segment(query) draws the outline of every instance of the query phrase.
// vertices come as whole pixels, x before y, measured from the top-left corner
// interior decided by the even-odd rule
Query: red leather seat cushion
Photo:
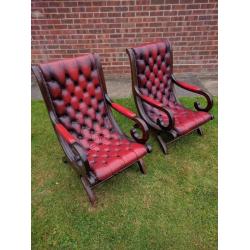
[[[175,121],[175,124],[174,129],[177,131],[178,135],[182,135],[187,133],[196,128],[197,128],[211,119],[211,115],[209,113],[200,111],[193,111],[184,107],[179,104],[175,104],[171,102],[169,102],[167,106],[173,113]],[[152,119],[155,123],[158,118],[162,119],[163,123],[167,125],[168,119],[167,115],[163,112],[159,110],[148,105],[145,105],[146,108],[151,119]]]
[[[88,141],[84,140],[80,140],[85,148],[88,148],[87,155],[90,167],[95,174],[99,180],[104,180],[119,172],[130,165],[137,161],[147,153],[146,147],[144,145],[133,142],[129,140],[115,132],[110,131],[106,129],[102,129],[99,133],[95,133]]]

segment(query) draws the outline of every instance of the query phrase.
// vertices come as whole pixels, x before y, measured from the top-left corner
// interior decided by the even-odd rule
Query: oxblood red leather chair
[[[148,128],[144,121],[135,115],[136,114],[124,107],[114,102],[108,97],[102,69],[98,56],[93,54],[89,54],[80,57],[42,64],[38,66],[33,66],[32,70],[35,75],[47,107],[51,120],[60,143],[69,161],[78,174],[92,204],[94,204],[96,200],[92,187],[101,182],[110,178],[125,169],[129,166],[137,162],[142,173],[146,172],[142,157],[152,150],[150,146],[145,144],[148,138]],[[110,107],[135,122],[134,128],[130,132],[134,140],[130,139],[121,131],[113,117]],[[143,131],[141,137],[137,132],[137,127]]]
[[[211,95],[197,86],[191,85],[187,83],[178,81],[173,77],[173,55],[171,46],[169,41],[161,41],[163,42],[152,43],[132,48],[126,50],[129,56],[131,69],[133,94],[138,111],[140,115],[155,132],[158,140],[164,153],[167,154],[167,144],[163,139],[161,135],[162,132],[167,132],[172,137],[171,142],[179,137],[187,134],[195,130],[202,136],[202,131],[200,126],[212,119],[213,119],[213,116],[207,112],[213,107],[213,101]],[[175,84],[184,89],[201,95],[205,97],[207,101],[206,107],[201,107],[199,103],[195,101],[194,106],[197,111],[193,111],[184,107],[184,106],[179,103],[175,95],[174,86]]]

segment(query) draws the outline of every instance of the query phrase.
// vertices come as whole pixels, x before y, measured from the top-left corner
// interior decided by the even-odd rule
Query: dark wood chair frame
[[[92,205],[96,205],[96,197],[93,188],[109,179],[113,177],[113,175],[109,178],[102,181],[98,180],[93,173],[90,168],[86,152],[77,138],[73,137],[66,128],[61,125],[54,110],[47,85],[42,73],[38,65],[32,65],[32,70],[36,78],[43,97],[48,110],[49,115],[60,144],[66,156],[62,158],[63,162],[69,163],[78,175]],[[145,144],[149,137],[149,131],[148,127],[144,121],[128,109],[116,103],[114,103],[108,95],[107,92],[105,80],[102,68],[100,62],[99,55],[93,54],[98,70],[100,79],[100,83],[104,96],[105,104],[107,108],[109,118],[112,124],[120,134],[128,138],[129,138],[120,128],[114,118],[112,113],[111,108],[115,109],[118,112],[135,122],[134,126],[130,131],[132,138],[137,142],[145,145],[147,149],[147,153],[152,151],[151,145]],[[137,162],[141,173],[146,174],[146,168],[144,162],[141,157]],[[141,130],[141,136],[137,131],[137,129]],[[121,170],[119,173],[123,171],[129,167]]]
[[[156,135],[157,140],[159,143],[164,154],[168,154],[168,145],[178,139],[186,135],[191,133],[196,130],[199,135],[202,136],[203,132],[201,127],[194,129],[183,135],[178,136],[176,131],[173,129],[175,121],[174,116],[171,110],[158,101],[154,99],[147,96],[142,95],[138,87],[137,73],[136,60],[134,52],[132,48],[127,48],[126,51],[128,55],[130,63],[132,83],[132,91],[136,105],[138,111],[140,116],[147,124],[151,128],[152,132]],[[173,74],[173,51],[170,43],[171,65],[172,72],[171,77],[173,83],[181,88],[199,95],[205,97],[207,103],[205,107],[202,107],[199,102],[195,101],[194,106],[197,111],[203,111],[208,112],[213,106],[213,100],[212,96],[209,92],[202,89],[196,90],[193,85],[183,82],[177,81]],[[142,101],[156,108],[165,113],[168,117],[169,121],[167,125],[163,123],[161,119],[157,119],[156,123],[146,114]],[[161,133],[163,132],[168,134],[173,138],[167,141],[163,139]],[[173,84],[172,89],[176,103],[180,103],[176,96],[175,86]],[[215,117],[212,115],[211,120]]]

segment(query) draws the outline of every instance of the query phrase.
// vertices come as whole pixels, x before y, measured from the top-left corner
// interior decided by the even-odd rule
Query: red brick
[[[165,4],[176,4],[181,3],[179,2],[183,0],[181,0],[165,0]]]
[[[69,1],[64,1],[64,6],[67,7],[76,7],[77,6],[77,2]]]
[[[164,4],[164,0],[151,0],[151,4],[155,5],[153,4],[159,4],[163,5]]]
[[[41,13],[38,15],[32,15],[32,63],[37,63],[75,56],[91,52],[99,53],[104,67],[104,72],[110,74],[128,74],[130,71],[128,58],[125,52],[125,48],[134,46],[143,43],[156,41],[167,37],[173,44],[175,60],[175,72],[200,72],[213,70],[217,70],[218,33],[217,20],[218,16],[217,1],[213,0],[121,0],[102,1],[96,0],[76,1],[61,0],[63,1],[45,0],[36,0],[31,3],[32,9],[32,13]]]

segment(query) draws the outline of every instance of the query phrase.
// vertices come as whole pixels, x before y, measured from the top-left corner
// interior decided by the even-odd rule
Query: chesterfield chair
[[[207,92],[201,89],[200,87],[176,80],[173,74],[173,54],[170,42],[169,41],[161,41],[163,42],[152,43],[132,48],[126,50],[129,57],[131,69],[132,81],[132,88],[135,102],[139,113],[141,117],[155,133],[157,139],[164,153],[167,154],[167,145],[180,137],[190,133],[195,130],[196,130],[200,136],[203,132],[200,126],[213,119],[213,116],[207,112],[212,108],[213,104],[212,96]],[[175,93],[175,85],[205,97],[207,102],[205,107],[203,107],[197,102],[194,103],[195,111],[186,108],[177,100]],[[167,139],[163,140],[162,134],[166,134]]]
[[[98,56],[94,54],[89,54],[80,57],[32,66],[32,70],[36,78],[47,107],[50,118],[59,141],[66,156],[65,162],[69,162],[77,173],[80,179],[92,205],[96,204],[96,198],[93,191],[93,187],[117,174],[133,164],[137,163],[141,172],[145,175],[146,171],[145,166],[142,158],[151,151],[151,147],[145,143],[149,137],[148,128],[144,121],[131,111],[124,107],[112,101],[107,94],[105,81],[100,61]],[[111,108],[120,113],[135,123],[130,132],[133,139],[130,138],[123,133],[114,119]]]

